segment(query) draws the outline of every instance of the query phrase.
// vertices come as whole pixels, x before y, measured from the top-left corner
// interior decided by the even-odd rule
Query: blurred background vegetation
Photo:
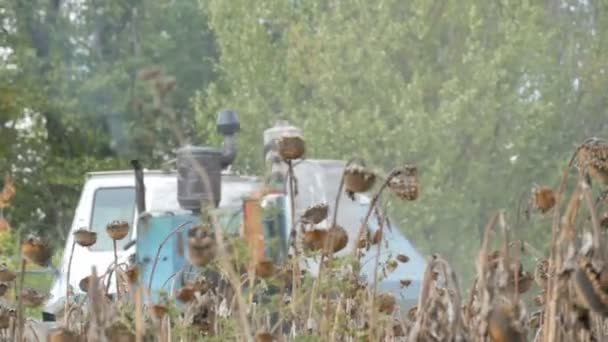
[[[303,129],[311,157],[348,159],[355,154],[384,169],[407,162],[418,163],[423,186],[420,199],[414,204],[391,206],[395,222],[424,254],[443,253],[467,279],[473,272],[472,262],[481,239],[480,230],[495,210],[505,208],[516,235],[541,250],[548,241],[550,218],[535,216],[530,224],[516,226],[516,209],[521,196],[535,183],[556,187],[559,170],[567,162],[575,146],[589,136],[608,136],[607,104],[608,0],[485,1],[401,0],[306,1],[302,0],[171,0],[80,0],[0,0],[0,172],[12,175],[18,193],[4,213],[11,226],[10,240],[15,241],[29,231],[51,236],[58,249],[62,249],[86,171],[129,168],[128,160],[136,156],[149,168],[159,167],[177,146],[176,131],[195,144],[216,143],[215,116],[220,109],[231,108],[238,111],[242,124],[236,170],[253,174],[263,174],[262,132],[279,119],[286,119]],[[175,111],[170,118],[155,107],[149,86],[137,79],[139,69],[157,66],[177,84],[169,99]],[[4,260],[10,254],[11,242],[0,243]]]

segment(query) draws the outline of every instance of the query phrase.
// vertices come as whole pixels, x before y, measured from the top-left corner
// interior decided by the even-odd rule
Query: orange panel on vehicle
[[[249,198],[244,200],[243,204],[244,208],[244,232],[245,238],[248,243],[248,245],[252,252],[252,261],[257,262],[261,260],[264,256],[264,238],[262,220],[263,216],[259,198]]]

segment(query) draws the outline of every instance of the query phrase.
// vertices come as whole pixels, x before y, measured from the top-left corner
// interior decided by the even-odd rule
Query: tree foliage
[[[423,186],[421,199],[415,205],[394,207],[402,229],[423,251],[445,253],[468,267],[480,240],[479,232],[494,211],[501,208],[509,209],[512,226],[516,223],[515,213],[522,193],[536,183],[555,186],[559,170],[567,161],[575,145],[589,136],[606,134],[605,105],[606,66],[603,61],[606,3],[601,1],[566,1],[562,7],[557,2],[499,1],[343,1],[218,1],[209,2],[210,23],[219,47],[218,78],[207,90],[207,98],[197,117],[203,124],[209,120],[209,114],[228,104],[239,111],[247,130],[242,136],[240,166],[246,169],[259,170],[261,149],[260,135],[278,117],[286,118],[304,130],[311,156],[346,159],[356,154],[385,169],[411,161],[419,164]],[[514,227],[518,236],[540,244],[549,232],[546,224]]]

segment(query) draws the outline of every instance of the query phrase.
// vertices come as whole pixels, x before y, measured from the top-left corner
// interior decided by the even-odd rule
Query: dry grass
[[[294,218],[290,258],[280,265],[264,259],[253,265],[245,242],[241,238],[225,237],[215,217],[204,217],[202,224],[191,229],[188,235],[188,262],[199,270],[181,290],[170,291],[157,302],[150,302],[149,287],[138,282],[138,270],[134,265],[114,264],[110,270],[96,270],[80,284],[87,294],[84,305],[70,298],[60,319],[61,325],[50,334],[51,341],[254,341],[605,341],[605,317],[608,313],[608,272],[604,247],[603,216],[596,214],[604,199],[592,201],[590,178],[605,188],[608,182],[608,145],[602,141],[590,139],[580,146],[564,170],[557,192],[545,186],[531,189],[529,205],[538,215],[553,213],[549,256],[543,256],[524,242],[514,240],[503,210],[495,213],[485,228],[476,264],[477,272],[473,287],[465,298],[458,278],[449,263],[439,255],[433,255],[425,272],[417,306],[403,313],[394,295],[377,292],[377,278],[380,273],[392,272],[398,263],[408,263],[408,256],[401,254],[381,265],[376,257],[375,277],[366,284],[359,277],[362,251],[380,256],[386,219],[376,206],[381,196],[392,196],[395,200],[414,201],[421,195],[415,165],[394,168],[382,181],[373,194],[370,208],[362,223],[353,252],[341,257],[333,255],[347,246],[345,230],[336,223],[337,201],[330,229],[317,227],[331,209],[324,203],[313,206],[299,218]],[[40,306],[40,294],[21,288],[24,274],[0,266],[0,281],[19,284],[18,300],[6,299],[0,307],[0,337],[9,342],[22,337],[30,324],[23,317],[23,306]],[[358,193],[370,191],[381,177],[359,160],[352,160],[346,167],[339,193],[352,197]],[[283,157],[287,164],[293,204],[297,199],[291,160],[302,156],[306,149],[300,137],[284,140]],[[39,240],[30,237],[22,246],[23,269],[29,263],[44,264],[49,255]],[[317,278],[299,269],[303,256],[317,258],[321,266]],[[112,273],[118,274],[119,296],[107,296],[108,284]],[[537,264],[533,270],[524,270],[522,260],[532,254]],[[111,221],[107,232],[115,239],[120,239],[119,224]],[[372,234],[366,223],[373,214],[379,220],[379,229]],[[570,178],[577,180],[570,194],[564,190]],[[528,300],[523,297],[532,287],[539,294]],[[578,176],[569,178],[571,168],[576,164]],[[94,243],[93,237],[82,236],[84,243]],[[402,279],[402,286],[407,287],[410,280]],[[153,71],[141,77],[154,77]]]

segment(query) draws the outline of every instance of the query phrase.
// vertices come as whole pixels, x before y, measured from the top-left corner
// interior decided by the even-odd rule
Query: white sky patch
[[[518,159],[518,155],[514,155],[509,158],[509,159],[511,163],[511,164],[515,164],[516,163]]]

